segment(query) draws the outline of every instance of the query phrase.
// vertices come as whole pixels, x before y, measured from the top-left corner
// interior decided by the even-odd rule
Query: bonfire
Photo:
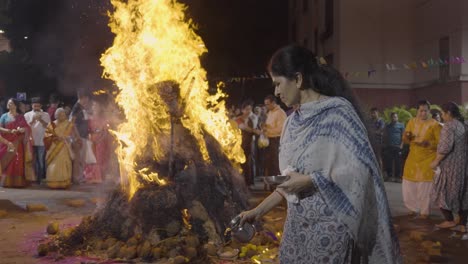
[[[53,251],[68,255],[94,251],[104,252],[108,258],[155,260],[163,258],[171,258],[182,262],[207,263],[206,252],[211,250],[210,245],[216,246],[225,243],[224,232],[232,218],[246,208],[247,192],[239,171],[239,164],[245,161],[241,146],[241,136],[239,131],[230,125],[223,100],[226,95],[219,89],[215,95],[209,93],[206,73],[200,63],[200,56],[207,51],[202,39],[195,33],[193,23],[184,17],[185,6],[172,0],[134,0],[122,1],[112,0],[113,10],[109,13],[111,30],[116,35],[113,44],[101,57],[105,78],[111,79],[119,89],[115,100],[124,112],[125,119],[113,133],[118,143],[117,154],[119,161],[121,179],[119,187],[110,194],[105,203],[95,214],[84,219],[79,226],[60,233],[47,247],[47,251]]]

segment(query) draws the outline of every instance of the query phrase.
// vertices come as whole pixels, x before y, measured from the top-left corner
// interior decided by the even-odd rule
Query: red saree
[[[2,186],[6,188],[19,188],[27,186],[27,182],[25,176],[25,172],[24,139],[25,133],[17,133],[13,134],[9,133],[1,133],[2,137],[13,143],[15,147],[15,151],[11,152],[8,151],[8,147],[4,144],[0,145],[0,161],[3,169]],[[25,128],[27,130],[29,127],[23,116],[19,114],[14,117],[14,119],[6,112],[0,119],[0,123],[4,128],[9,129]]]
[[[105,179],[109,169],[109,161],[110,153],[111,137],[108,131],[107,124],[107,120],[100,118],[94,118],[89,121],[90,139],[93,145],[93,151],[95,155],[97,163],[93,164],[87,164],[84,171],[84,177],[87,183],[100,183]]]

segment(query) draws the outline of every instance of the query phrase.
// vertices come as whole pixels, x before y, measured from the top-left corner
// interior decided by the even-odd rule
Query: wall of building
[[[325,5],[326,1],[332,1],[330,0],[291,0],[289,3],[289,41],[305,46],[320,56],[326,56],[331,54],[335,55],[336,51],[337,38],[339,29],[336,22],[334,25],[334,34],[327,38],[323,38],[323,34],[325,31]],[[307,12],[303,9],[307,1]],[[337,14],[337,4],[334,7]],[[335,16],[335,20],[340,18]]]
[[[438,83],[419,88],[407,89],[366,88],[353,88],[356,94],[359,98],[362,104],[368,108],[372,107],[385,108],[397,105],[398,106],[404,105],[413,107],[420,100],[424,99],[429,100],[432,104],[436,104],[440,105],[447,102],[452,101],[459,103],[468,103],[468,82],[451,81],[453,82]]]
[[[431,58],[439,58],[439,40],[444,37],[449,37],[449,51],[450,57],[455,56],[462,56],[464,52],[462,51],[463,43],[468,43],[464,39],[464,29],[467,25],[463,18],[468,10],[468,5],[466,5],[466,0],[450,0],[450,2],[442,0],[428,0],[415,5],[414,12],[416,30],[414,36],[414,56],[416,60]],[[422,83],[433,82],[439,80],[439,72],[437,68],[432,71],[425,70],[416,72],[414,82],[419,84]],[[462,69],[461,64],[450,64],[450,80],[459,80],[463,69],[464,73],[468,73],[466,68]]]
[[[409,106],[412,105],[411,96],[411,90],[407,89],[392,89],[382,88],[378,89],[358,88],[353,88],[354,91],[363,107],[368,110],[373,107],[378,107],[376,108],[382,109],[393,106],[398,105],[405,105]]]
[[[460,7],[462,14],[461,19],[462,23],[461,32],[462,43],[461,48],[461,54],[466,59],[467,63],[461,65],[461,71],[460,80],[464,81],[468,81],[468,16],[466,15],[468,11],[468,1],[461,1],[461,9]]]
[[[410,70],[387,71],[386,64],[391,63],[398,65],[409,62],[412,58],[414,42],[413,37],[413,18],[410,7],[410,0],[396,0],[392,1],[380,0],[367,0],[357,1],[341,0],[339,12],[341,33],[339,43],[340,58],[338,65],[341,72],[352,72],[372,70],[377,70],[370,79],[366,75],[352,76],[348,78],[353,87],[364,88],[378,88],[382,89],[397,88],[410,88],[414,79],[414,72]]]
[[[413,104],[419,99],[426,98],[435,103],[441,103],[451,100],[459,103],[468,102],[468,67],[468,6],[468,0],[394,0],[362,0],[358,1],[346,0],[335,0],[335,25],[333,37],[322,42],[318,53],[323,56],[333,52],[335,65],[342,73],[351,72],[365,72],[369,70],[377,70],[370,78],[365,73],[358,76],[348,74],[348,80],[357,93],[366,104],[385,106]],[[467,63],[450,65],[449,79],[440,81],[439,67],[422,68],[421,62],[430,58],[439,59],[439,39],[449,36],[449,56],[463,56]],[[319,28],[319,36],[323,31],[323,17],[325,0],[309,0],[317,3],[315,10],[322,10],[318,14],[312,13],[297,20],[298,29],[297,33],[298,39],[306,36],[313,41],[313,27]],[[404,69],[402,64],[407,64],[417,62],[417,69]],[[400,68],[394,71],[387,71],[386,64],[394,64]],[[297,0],[296,6],[300,8],[302,0]]]

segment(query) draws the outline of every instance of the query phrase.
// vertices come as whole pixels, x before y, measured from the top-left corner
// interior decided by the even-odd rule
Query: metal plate
[[[267,184],[274,185],[279,185],[285,182],[290,179],[290,176],[287,176],[279,175],[277,176],[265,176],[264,179],[265,180]]]

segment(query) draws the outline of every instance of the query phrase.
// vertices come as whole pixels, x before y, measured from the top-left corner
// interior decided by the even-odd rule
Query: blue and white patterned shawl
[[[401,258],[398,240],[394,231],[387,199],[378,163],[369,141],[366,129],[350,102],[340,97],[331,97],[322,101],[303,104],[293,115],[289,116],[285,124],[281,138],[279,159],[281,172],[289,166],[296,168],[299,173],[310,175],[322,198],[340,222],[346,226],[350,235],[364,255],[369,255],[369,263],[401,263]]]

